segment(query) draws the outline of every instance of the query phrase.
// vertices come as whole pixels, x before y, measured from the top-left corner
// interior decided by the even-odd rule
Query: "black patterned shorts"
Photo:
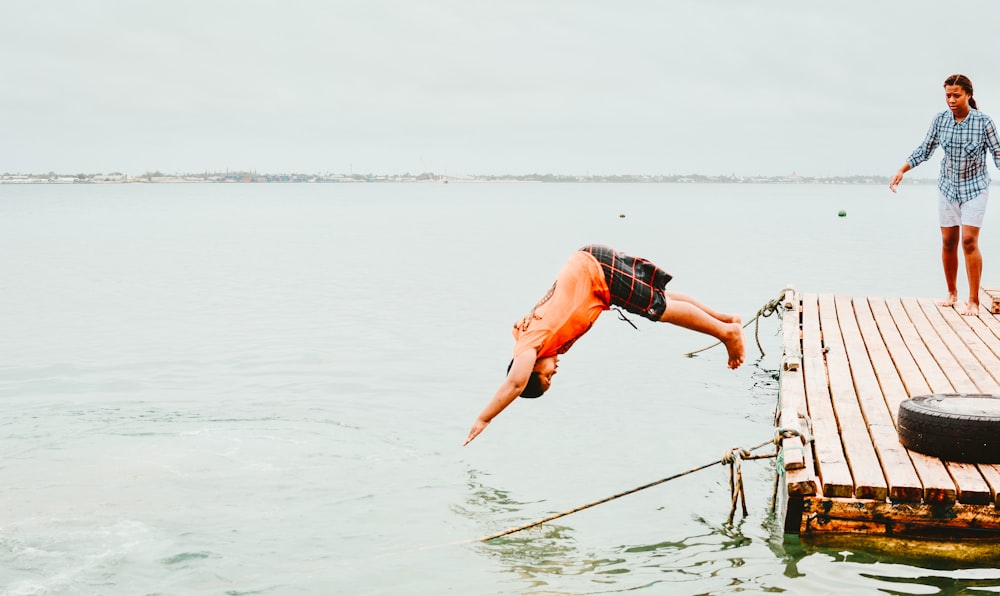
[[[666,307],[665,286],[673,277],[647,260],[630,256],[606,246],[598,245],[590,245],[579,249],[593,255],[601,265],[610,291],[611,304],[638,315],[654,321],[659,321]]]

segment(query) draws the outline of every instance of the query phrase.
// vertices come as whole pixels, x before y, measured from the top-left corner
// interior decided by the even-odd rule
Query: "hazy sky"
[[[1000,118],[1000,1],[988,0],[952,2],[841,0],[820,3],[797,0],[504,1],[274,0],[59,0],[36,2],[10,0],[0,12],[0,173],[192,172],[253,169],[262,172],[402,173],[719,174],[807,175],[892,174],[922,139],[934,114],[945,109],[942,81],[956,71],[971,76],[982,111]],[[936,161],[914,173],[922,177],[936,176]]]

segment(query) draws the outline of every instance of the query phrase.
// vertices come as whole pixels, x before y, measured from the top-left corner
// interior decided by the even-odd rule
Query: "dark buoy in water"
[[[839,218],[840,217],[846,217],[846,211],[842,210],[838,213]]]

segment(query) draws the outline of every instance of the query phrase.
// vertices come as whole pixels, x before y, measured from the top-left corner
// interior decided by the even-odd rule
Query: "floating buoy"
[[[838,213],[839,218],[840,217],[846,217],[846,211],[842,210]]]

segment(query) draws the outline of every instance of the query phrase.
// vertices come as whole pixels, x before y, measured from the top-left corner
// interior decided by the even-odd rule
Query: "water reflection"
[[[859,542],[858,537],[847,537],[848,542],[816,544],[784,536],[774,514],[752,515],[729,523],[716,523],[705,517],[694,516],[681,523],[647,531],[629,528],[641,535],[655,537],[651,541],[608,544],[609,529],[599,537],[564,523],[550,523],[472,546],[476,553],[495,562],[497,571],[515,581],[517,593],[605,593],[651,589],[655,593],[729,594],[735,591],[804,593],[943,594],[964,594],[1000,592],[1000,572],[995,565],[998,549],[987,545],[975,552],[972,545],[961,545],[976,562],[931,557],[908,544],[882,539]],[[489,520],[492,532],[525,525],[527,512],[536,509],[537,503],[519,501],[510,492],[492,487],[482,481],[482,474],[469,470],[467,498],[453,510],[478,522]],[[762,500],[757,501],[757,512],[762,514]],[[595,520],[580,521],[589,527]]]
[[[904,577],[897,577],[873,574],[861,574],[883,584],[880,591],[893,595],[938,593],[943,594],[970,594],[985,591],[995,592],[1000,590],[1000,576],[995,575],[991,578],[978,579],[974,578],[934,576]],[[930,592],[924,589],[915,592],[905,590],[904,586],[912,590],[915,586],[938,588],[938,592]],[[995,569],[990,572],[996,574]],[[901,586],[895,590],[896,585]]]
[[[548,523],[476,545],[478,552],[499,562],[504,570],[527,582],[531,588],[539,588],[550,584],[549,577],[598,573],[622,573],[620,569],[604,569],[620,564],[624,560],[602,558],[580,552],[575,541],[572,528],[557,523]],[[465,504],[452,507],[455,512],[477,520],[490,519],[499,527],[503,522],[508,526],[494,528],[498,531],[524,524],[523,508],[534,503],[515,500],[507,491],[491,487],[480,481],[480,473],[474,470],[468,470],[468,494]]]
[[[967,594],[985,592],[1000,592],[1000,570],[994,568],[1000,556],[1000,551],[995,544],[955,543],[934,543],[869,536],[848,536],[824,539],[822,544],[801,541],[798,537],[790,536],[773,541],[773,552],[786,563],[785,576],[791,578],[810,577],[810,583],[835,577],[862,587],[877,588],[879,593],[894,594]]]
[[[686,537],[646,543],[630,543],[614,545],[588,544],[586,536],[578,536],[573,528],[565,524],[549,523],[476,545],[475,549],[481,554],[498,562],[501,570],[528,584],[524,590],[534,593],[571,588],[574,593],[580,593],[580,579],[570,583],[569,576],[584,576],[595,593],[641,589],[668,583],[693,584],[703,588],[717,581],[720,591],[726,586],[744,584],[747,580],[734,578],[747,563],[746,555],[752,556],[755,540],[743,532],[745,524],[754,525],[745,519],[716,526],[701,518],[693,518],[693,523],[702,530],[692,533],[690,528],[664,528],[663,532],[686,533]],[[482,482],[480,473],[470,469],[466,502],[452,507],[455,512],[477,520],[490,519],[499,531],[525,524],[524,511],[532,503],[517,501],[509,492],[492,487]]]

